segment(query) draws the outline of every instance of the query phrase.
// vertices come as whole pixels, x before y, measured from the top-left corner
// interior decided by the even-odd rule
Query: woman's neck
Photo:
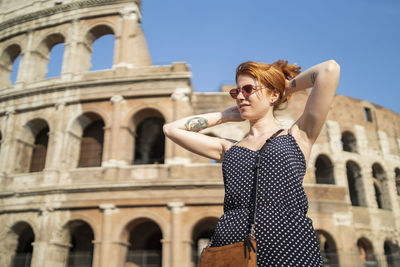
[[[251,121],[250,122],[250,129],[248,135],[250,137],[254,137],[256,138],[267,135],[271,135],[275,132],[281,128],[276,122],[274,117],[272,113],[268,112],[265,116],[257,120]]]

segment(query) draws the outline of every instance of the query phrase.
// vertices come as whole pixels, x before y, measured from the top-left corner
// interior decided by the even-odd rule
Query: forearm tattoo
[[[294,78],[291,82],[291,87],[294,88],[296,87],[296,81]]]
[[[314,84],[316,79],[316,75],[317,76],[315,72],[314,71],[311,75],[311,80],[312,84]]]
[[[207,128],[208,124],[208,120],[204,118],[200,117],[192,117],[194,118],[190,118],[185,124],[185,129],[189,131],[192,131],[197,132],[203,129]]]

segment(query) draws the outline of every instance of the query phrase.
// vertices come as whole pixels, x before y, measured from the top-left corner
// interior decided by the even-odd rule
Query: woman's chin
[[[246,112],[241,112],[240,114],[242,119],[247,120],[251,119],[250,118],[248,113],[247,115]]]

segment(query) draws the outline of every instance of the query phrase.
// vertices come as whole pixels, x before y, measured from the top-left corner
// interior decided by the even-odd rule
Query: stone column
[[[108,129],[107,138],[105,132],[105,141],[104,150],[105,154],[103,158],[103,166],[125,166],[130,164],[130,159],[132,159],[128,156],[134,152],[131,148],[132,139],[128,131],[127,127],[123,127],[124,121],[123,123],[124,116],[122,116],[125,103],[126,103],[123,97],[119,95],[115,95],[111,98],[112,112],[112,123]]]
[[[190,96],[192,92],[191,88],[187,87],[182,88],[176,88],[171,96],[171,100],[173,101],[173,108],[172,121],[176,120],[180,118],[192,115],[192,110],[190,102]],[[183,148],[175,144],[167,138],[166,140],[165,163],[170,164],[183,164],[191,162],[190,156],[190,152]]]
[[[390,158],[390,147],[389,142],[387,136],[387,135],[384,131],[378,130],[378,134],[380,147],[382,152],[382,156],[385,160],[386,159]]]
[[[182,238],[182,220],[181,215],[184,204],[183,202],[171,202],[167,204],[171,212],[171,238],[172,242],[171,247],[171,266],[182,266],[183,262],[182,260],[185,258],[182,254],[183,249]]]
[[[198,263],[196,261],[193,265],[192,262],[192,249],[193,241],[191,240],[184,240],[183,239],[182,244],[183,249],[181,255],[182,255],[182,259],[184,259],[184,261],[182,264],[182,266],[189,267],[193,267],[193,266]]]
[[[85,72],[89,70],[91,65],[90,60],[92,50],[88,43],[86,42],[85,38],[86,36],[82,35],[80,31],[80,22],[78,19],[74,19],[70,28],[70,36],[65,44],[65,50],[63,59],[63,63],[61,75],[61,79],[69,81],[74,79],[75,75],[79,73]],[[76,78],[79,79],[79,77]]]
[[[163,239],[160,240],[160,241],[162,245],[162,266],[165,267],[171,267],[171,240]]]
[[[17,149],[17,141],[15,135],[14,137],[15,131],[14,133],[15,125],[15,110],[10,108],[6,112],[6,120],[3,135],[0,162],[0,172],[5,173],[13,173],[16,163]]]
[[[14,89],[19,89],[23,87],[24,83],[30,82],[34,80],[34,76],[35,64],[34,60],[32,57],[33,34],[33,33],[32,29],[27,32],[27,41],[26,46],[23,50],[21,54],[21,58],[19,67],[18,74],[14,87],[16,88]]]
[[[51,266],[46,264],[48,259],[49,251],[49,241],[51,237],[51,231],[48,230],[52,228],[49,227],[50,223],[50,219],[53,209],[49,207],[44,207],[39,211],[40,225],[40,232],[38,236],[35,236],[35,242],[31,245],[33,245],[33,251],[31,263],[31,267],[36,267]]]
[[[140,23],[141,16],[139,8],[137,4],[132,4],[132,5],[121,10],[120,15],[120,34],[115,37],[115,41],[114,64],[113,68],[117,68],[121,67],[132,68],[138,66],[147,66],[151,65],[151,61],[147,46],[143,32],[139,23]]]
[[[65,160],[65,153],[63,153],[64,133],[63,127],[65,120],[65,113],[66,113],[65,109],[66,103],[57,103],[54,108],[55,113],[53,119],[55,125],[54,129],[50,129],[48,145],[46,159],[45,169],[59,169],[65,167],[63,164]]]
[[[112,230],[113,224],[112,220],[113,218],[113,214],[120,212],[116,208],[114,204],[104,203],[99,206],[99,207],[103,214],[101,236],[100,259],[99,266],[104,267],[115,266],[115,263],[119,261],[118,256],[119,258],[120,252],[119,254],[120,248],[117,242],[113,242]],[[94,259],[98,257],[97,255],[94,255]]]

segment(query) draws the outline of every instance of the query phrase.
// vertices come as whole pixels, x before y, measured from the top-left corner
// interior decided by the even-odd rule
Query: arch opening
[[[83,134],[81,141],[80,154],[78,167],[92,167],[101,166],[102,160],[103,149],[104,133],[104,127],[105,125],[103,119],[97,119],[92,122],[84,129]]]
[[[334,176],[333,165],[331,161],[328,156],[324,155],[319,155],[316,160],[315,165],[315,171],[316,183],[319,184],[335,184]]]
[[[10,85],[14,85],[17,80],[19,73],[19,69],[21,57],[21,46],[14,44],[7,47],[3,52],[0,58],[0,87],[3,88],[9,87]]]
[[[49,55],[49,60],[47,66],[47,70],[48,70],[45,76],[45,78],[49,78],[56,77],[60,76],[62,71],[63,57],[65,49],[65,47],[64,43],[58,43],[51,48]]]
[[[33,149],[31,159],[29,172],[38,172],[42,171],[45,167],[47,151],[49,134],[49,127],[47,126],[44,128],[36,135]]]
[[[210,241],[215,229],[216,225],[218,221],[218,218],[212,217],[202,218],[199,222],[197,222],[193,228],[192,233],[192,253],[191,258],[193,266],[197,266],[202,250],[207,246]]]
[[[165,136],[162,128],[165,122],[164,118],[162,116],[158,111],[150,109],[147,109],[140,111],[134,115],[133,120],[136,127],[136,134],[134,150],[134,159],[133,164],[163,164],[165,157]]]
[[[376,201],[378,208],[390,210],[391,209],[391,205],[389,188],[385,172],[381,165],[375,162],[372,166],[372,174]]]
[[[359,251],[359,255],[362,262],[365,266],[378,266],[378,264],[374,251],[372,244],[369,240],[363,237],[363,238],[358,239],[357,244],[358,249]]]
[[[17,155],[15,169],[16,172],[24,173],[29,172],[37,172],[41,171],[45,168],[47,151],[48,143],[48,138],[49,128],[48,124],[45,120],[41,119],[33,119],[24,125],[22,133],[19,139],[16,147],[17,151]]]
[[[395,168],[395,181],[397,193],[398,196],[400,196],[400,168]]]
[[[86,40],[88,47],[91,47],[90,52],[90,62],[88,62],[90,67],[88,69],[91,71],[97,70],[108,69],[112,68],[113,62],[114,51],[115,41],[115,34],[112,28],[106,25],[97,25],[88,32],[86,36]]]
[[[162,245],[161,240],[163,239],[161,230],[157,223],[149,219],[142,218],[134,221],[129,224],[126,229],[129,233],[129,245],[125,261],[125,264],[134,264],[134,266],[148,266],[157,267],[162,265]]]
[[[33,230],[29,224],[25,222],[18,222],[12,227],[10,232],[7,234],[5,242],[8,249],[11,254],[9,255],[12,262],[9,262],[9,266],[15,267],[20,266],[30,266],[33,251],[33,247],[32,245],[35,240],[35,238]]]
[[[350,199],[353,206],[358,206],[367,207],[366,202],[364,190],[364,186],[361,174],[361,170],[358,164],[352,161],[348,161],[346,164],[346,172],[347,176]]]
[[[387,267],[391,267],[400,266],[400,250],[398,245],[393,243],[392,241],[386,240],[384,243],[384,251]]]
[[[353,133],[349,131],[346,131],[342,133],[342,137],[341,140],[343,151],[357,153],[357,142],[355,137]]]
[[[91,62],[91,66],[90,71],[109,69],[111,69],[113,65],[114,58],[113,57],[115,38],[113,34],[107,34],[102,36],[96,40],[95,41],[92,46]]]
[[[317,236],[319,241],[321,253],[322,259],[323,257],[324,266],[338,266],[339,262],[336,243],[333,238],[328,232],[321,230],[316,230]]]
[[[78,220],[71,222],[67,225],[69,231],[70,247],[68,252],[67,267],[92,267],[93,251],[93,246],[94,234],[91,228],[87,223],[83,221]]]
[[[35,66],[33,80],[41,80],[47,78],[59,76],[61,73],[62,64],[62,60],[64,52],[64,46],[65,40],[64,36],[58,33],[54,33],[49,35],[40,43],[38,47],[35,51],[32,56],[35,61]]]

